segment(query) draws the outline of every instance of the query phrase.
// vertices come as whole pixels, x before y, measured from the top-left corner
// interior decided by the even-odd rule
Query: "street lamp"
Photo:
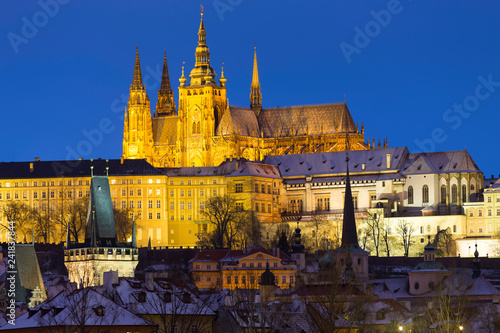
[[[399,326],[399,331],[402,331],[403,330],[403,326]]]
[[[459,328],[460,332],[461,331],[463,330],[463,326],[460,325]]]

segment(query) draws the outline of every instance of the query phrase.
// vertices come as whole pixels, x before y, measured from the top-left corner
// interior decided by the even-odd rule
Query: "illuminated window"
[[[457,191],[458,189],[456,184],[455,184],[453,185],[452,186],[452,203],[455,204],[457,203],[458,195]]]
[[[414,187],[410,186],[408,188],[408,204],[413,204],[414,202],[414,195],[413,188]]]
[[[423,185],[422,190],[422,202],[424,203],[428,203],[429,201],[429,189],[427,185]]]
[[[236,183],[235,190],[236,193],[239,193],[243,192],[243,184],[241,183]]]

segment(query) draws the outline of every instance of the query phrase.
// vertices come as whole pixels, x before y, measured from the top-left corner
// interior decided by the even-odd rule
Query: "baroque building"
[[[259,161],[268,155],[275,155],[352,150],[363,150],[374,148],[376,140],[365,142],[363,125],[359,128],[352,117],[346,103],[270,108],[263,108],[261,88],[259,80],[256,49],[254,53],[253,74],[251,85],[249,108],[228,105],[226,79],[222,68],[220,78],[216,81],[216,73],[210,63],[210,54],[206,38],[207,34],[202,15],[198,33],[198,43],[195,53],[195,64],[189,75],[190,80],[185,76],[183,67],[178,89],[179,99],[177,110],[169,76],[166,55],[165,53],[161,86],[158,92],[158,102],[152,116],[149,97],[143,84],[138,49],[136,53],[135,66],[128,104],[125,114],[122,158],[128,159],[145,159],[156,167],[186,167],[217,166],[227,158],[244,158],[251,161]],[[383,148],[387,147],[387,141],[383,141]]]

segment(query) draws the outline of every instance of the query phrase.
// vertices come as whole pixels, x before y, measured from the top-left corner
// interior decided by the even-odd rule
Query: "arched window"
[[[446,196],[447,192],[446,187],[447,186],[443,185],[441,187],[441,203],[446,204]]]
[[[201,133],[200,122],[193,122],[192,125],[192,134],[199,134]]]
[[[423,185],[422,190],[422,196],[423,200],[422,198],[423,203],[428,203],[429,201],[429,189],[427,185]]]
[[[462,201],[463,203],[467,202],[467,187],[466,185],[462,185]]]
[[[457,199],[458,193],[457,185],[455,184],[453,185],[452,186],[452,203],[455,204],[457,203]]]
[[[414,187],[410,186],[408,188],[408,204],[413,204],[414,202],[414,195],[413,188]]]
[[[470,187],[472,193],[475,189],[473,183]]]

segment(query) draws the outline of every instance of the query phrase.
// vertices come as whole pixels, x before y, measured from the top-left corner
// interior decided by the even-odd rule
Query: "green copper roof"
[[[86,227],[85,244],[86,247],[94,247],[98,246],[105,247],[113,247],[117,245],[115,223],[113,213],[113,209],[108,178],[105,176],[94,176],[91,181],[90,196]]]

